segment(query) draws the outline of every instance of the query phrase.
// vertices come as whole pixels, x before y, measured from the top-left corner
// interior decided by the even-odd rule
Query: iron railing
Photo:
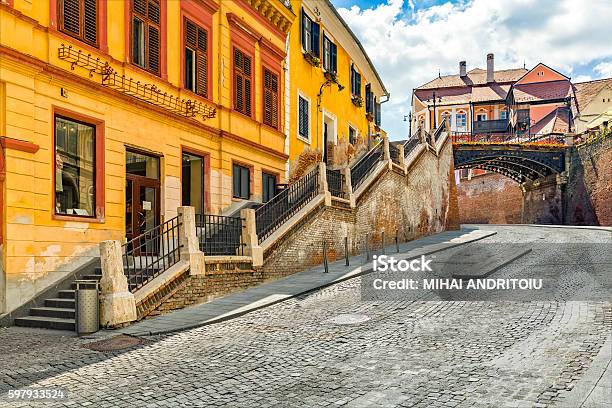
[[[508,119],[500,119],[496,120],[473,121],[473,127],[474,133],[482,133],[493,132],[491,133],[500,132],[506,132],[508,128],[509,123]]]
[[[409,139],[404,142],[404,157],[408,157],[411,152],[416,148],[419,143],[419,138],[417,134],[413,135]]]
[[[540,135],[542,134],[522,134],[508,133],[480,134],[465,132],[452,132],[452,139],[453,143],[523,143],[556,144],[560,143],[564,145],[565,141],[563,136],[552,134]]]
[[[151,280],[168,269],[179,261],[181,244],[179,240],[179,228],[182,223],[179,217],[179,215],[147,231],[124,244],[122,249],[123,255],[123,262],[124,272],[127,277],[128,285],[130,291],[135,292]]]
[[[356,191],[357,189],[369,174],[375,167],[378,162],[383,158],[383,146],[381,142],[367,153],[355,164],[351,168],[351,183],[353,191]]]
[[[288,219],[296,213],[309,202],[319,194],[319,170],[318,165],[314,170],[304,176],[297,181],[293,183],[255,211],[256,226],[256,230],[258,237],[258,242],[261,243],[275,231]]]
[[[346,198],[345,185],[346,181],[345,180],[345,175],[339,170],[333,170],[327,169],[327,179],[328,189],[332,196],[343,198]]]
[[[232,217],[216,215],[202,214],[196,214],[196,233],[198,237],[200,250],[206,255],[243,255],[243,250],[244,244],[242,239],[243,221],[241,217]]]
[[[399,164],[400,153],[399,148],[395,145],[391,143],[389,143],[389,151],[391,160],[396,163]]]

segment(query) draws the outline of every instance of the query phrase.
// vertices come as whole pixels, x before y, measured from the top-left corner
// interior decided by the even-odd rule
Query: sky
[[[382,105],[382,126],[393,140],[405,139],[408,133],[408,124],[402,118],[409,113],[412,89],[441,75],[458,74],[459,61],[466,60],[468,70],[478,67],[486,69],[486,54],[495,54],[495,69],[519,68],[525,65],[528,69],[542,62],[561,72],[576,82],[608,77],[612,77],[612,0],[346,0],[331,0],[339,12],[360,40],[391,95],[390,101]]]

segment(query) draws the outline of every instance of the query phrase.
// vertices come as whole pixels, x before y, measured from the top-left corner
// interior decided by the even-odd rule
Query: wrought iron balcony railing
[[[473,124],[473,133],[502,133],[507,131],[509,122],[507,119],[500,119],[496,120],[474,121]]]

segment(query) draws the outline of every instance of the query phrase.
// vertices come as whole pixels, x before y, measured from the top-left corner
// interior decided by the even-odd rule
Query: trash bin
[[[75,297],[75,316],[76,322],[75,327],[78,335],[89,334],[93,333],[99,330],[99,301],[98,297],[99,289],[99,282],[95,280],[76,280]]]

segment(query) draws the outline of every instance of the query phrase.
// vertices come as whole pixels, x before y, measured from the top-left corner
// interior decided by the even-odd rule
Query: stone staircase
[[[75,331],[75,291],[76,283],[72,283],[69,289],[62,289],[57,291],[54,297],[44,299],[43,306],[30,307],[29,316],[15,318],[14,323],[16,326]],[[90,274],[80,277],[81,280],[95,280],[99,281],[101,277],[101,267],[96,267]]]

